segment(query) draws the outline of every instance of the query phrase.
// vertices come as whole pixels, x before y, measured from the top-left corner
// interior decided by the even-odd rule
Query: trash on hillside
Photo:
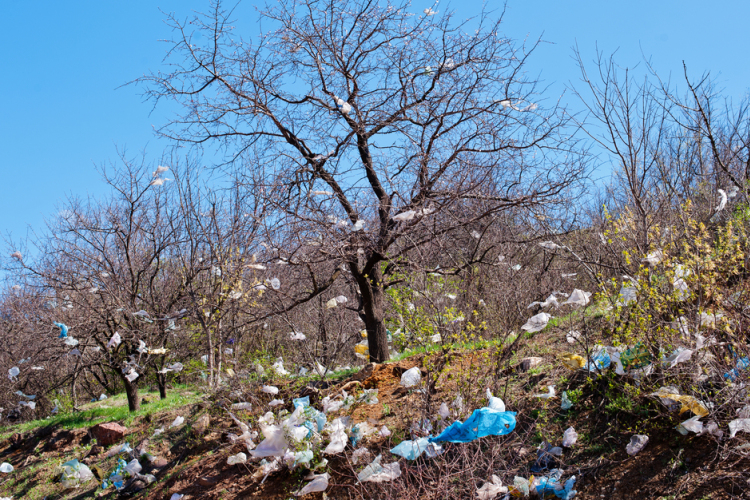
[[[742,418],[740,419],[736,419],[729,422],[730,438],[734,438],[737,433],[741,431],[750,433],[750,419],[746,418]]]
[[[450,416],[450,412],[448,407],[446,403],[444,402],[443,402],[440,407],[438,411],[438,415],[439,415],[441,419],[446,419]]]
[[[331,440],[328,446],[323,451],[324,454],[336,454],[343,451],[347,443],[346,426],[342,418],[337,418],[330,424]]]
[[[174,493],[170,498],[170,500],[180,500],[185,496],[182,494]]]
[[[132,476],[134,476],[139,473],[142,469],[141,465],[137,459],[132,459],[123,469],[123,470]]]
[[[581,333],[577,331],[570,331],[566,336],[566,340],[569,344],[573,344],[577,342],[581,337]]]
[[[548,392],[544,394],[535,394],[534,396],[538,398],[545,399],[550,399],[556,396],[555,386],[553,385],[549,385],[548,388]]]
[[[743,357],[738,359],[734,368],[728,372],[724,374],[724,378],[729,379],[727,380],[733,381],[739,376],[739,372],[746,369],[750,366],[750,358],[746,357]]]
[[[277,387],[264,385],[261,389],[262,392],[268,394],[275,395],[279,393],[279,389]]]
[[[727,193],[723,190],[722,189],[718,189],[718,194],[719,192],[720,198],[719,205],[715,208],[716,212],[719,212],[723,210],[726,206],[728,197],[727,198]]]
[[[626,306],[632,302],[637,302],[637,288],[631,280],[631,285],[627,286],[623,284],[619,292],[621,298],[617,302],[617,306]]]
[[[326,309],[330,309],[335,308],[337,307],[338,303],[335,298],[331,298],[333,299],[328,300],[325,305]]]
[[[58,338],[66,338],[68,335],[68,328],[65,324],[58,322],[54,322],[54,325],[58,327],[60,329],[60,333]]]
[[[636,369],[645,367],[651,363],[651,356],[648,350],[643,343],[638,342],[634,347],[626,350],[620,354],[619,359],[625,371],[626,370]]]
[[[365,462],[371,461],[371,456],[370,452],[365,446],[354,451],[351,460],[353,465],[357,465],[360,461]]]
[[[576,432],[573,427],[570,427],[564,431],[562,446],[565,447],[572,447],[576,443],[578,436]]]
[[[245,453],[240,452],[235,455],[232,455],[228,457],[227,462],[228,465],[232,465],[243,464],[247,462],[247,457]]]
[[[586,364],[585,368],[592,372],[599,370],[603,370],[607,368],[611,365],[611,358],[606,348],[602,346],[597,346],[591,351],[596,353],[591,357],[590,361]]]
[[[414,367],[402,373],[400,384],[407,388],[413,387],[419,385],[421,382],[421,373],[419,367]]]
[[[15,392],[15,394],[21,397],[23,397],[27,399],[32,400],[36,398],[36,395],[27,395],[21,391],[20,390]]]
[[[570,353],[561,353],[560,358],[565,367],[572,370],[576,370],[584,367],[586,363],[585,362],[584,358],[579,355],[574,354]]]
[[[390,430],[384,425],[380,430],[379,433],[382,437],[389,437],[391,434]]]
[[[296,340],[301,341],[306,340],[306,335],[303,333],[294,331],[289,333],[289,336],[291,340]]]
[[[20,403],[19,401],[19,406],[25,406],[32,410],[34,410],[36,405],[36,403],[32,401],[27,402],[25,401],[21,401]]]
[[[547,313],[542,312],[532,317],[520,328],[530,333],[538,332],[545,328],[552,316]]]
[[[463,443],[472,441],[490,435],[495,435],[499,436],[508,434],[514,430],[516,423],[515,412],[502,412],[488,408],[481,408],[474,411],[470,417],[463,422],[457,421],[455,422],[436,437],[429,438],[430,442],[444,442]]]
[[[586,292],[579,289],[574,289],[568,298],[563,304],[564,305],[586,306],[590,302],[591,292]]]
[[[644,448],[648,441],[649,437],[645,435],[633,435],[629,443],[626,447],[626,452],[632,456],[638,453]]]
[[[239,403],[235,403],[231,405],[231,409],[236,410],[251,410],[252,408],[252,404],[248,402],[241,402]]]
[[[7,474],[13,471],[14,469],[12,465],[6,462],[0,464],[0,472]]]
[[[8,370],[9,378],[12,382],[20,373],[20,371],[18,367],[12,367],[12,368]]]
[[[93,474],[89,468],[84,464],[80,463],[76,458],[72,460],[64,463],[62,466],[63,471],[60,479],[62,484],[65,489],[69,489],[79,487],[80,483],[89,481],[93,478]]]
[[[488,399],[488,403],[487,407],[494,410],[502,412],[506,411],[505,405],[502,399],[493,396],[488,387],[485,393]],[[445,408],[447,412],[447,405]],[[442,405],[441,408],[442,410]]]
[[[401,476],[400,464],[397,461],[390,464],[381,465],[382,456],[378,455],[373,462],[364,468],[357,476],[360,482],[389,482]]]
[[[276,362],[272,365],[271,369],[275,371],[277,375],[281,376],[285,376],[291,374],[285,369],[284,368],[283,363],[283,359],[282,358],[278,358]]]
[[[573,405],[568,396],[567,391],[562,392],[561,403],[561,409],[564,410],[569,410]]]
[[[709,411],[703,403],[691,396],[681,395],[672,387],[662,387],[657,391],[649,395],[658,397],[663,404],[669,407],[672,402],[676,402],[681,403],[680,413],[683,413],[689,410],[700,417],[704,417],[708,415]]]
[[[65,339],[64,344],[68,346],[73,347],[77,346],[79,343],[80,342],[76,339],[72,337],[65,337]]]
[[[284,405],[284,403],[283,399],[274,399],[268,404],[270,407],[274,407]]]
[[[478,488],[476,492],[478,500],[493,500],[500,494],[508,493],[508,488],[502,485],[501,479],[494,474],[489,482],[488,480],[482,487]]]
[[[129,453],[133,451],[128,442],[126,442],[121,445],[113,447],[106,453],[106,457],[111,457],[117,455],[121,453]]]
[[[714,421],[708,421],[704,427],[704,431],[718,439],[722,439],[724,432],[718,428],[718,424]]]
[[[575,485],[576,477],[572,476],[563,484],[559,483],[562,476],[562,471],[558,469],[553,469],[547,477],[538,478],[535,488],[539,497],[544,499],[548,494],[553,494],[558,498],[565,500],[571,500],[577,493],[573,488]]]
[[[172,428],[177,427],[183,424],[184,422],[184,417],[178,415],[170,425],[169,427]]]
[[[678,364],[686,361],[690,360],[694,351],[690,349],[679,347],[668,357],[662,360],[662,365],[668,368],[672,368]]]

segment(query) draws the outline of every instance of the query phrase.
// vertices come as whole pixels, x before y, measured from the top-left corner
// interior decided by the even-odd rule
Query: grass
[[[198,392],[187,390],[175,390],[167,393],[167,399],[161,400],[158,392],[140,392],[141,397],[150,396],[151,402],[141,406],[140,410],[134,413],[129,412],[125,394],[119,394],[104,400],[82,405],[82,411],[63,413],[43,419],[24,422],[8,427],[0,428],[0,440],[4,439],[15,433],[24,433],[36,428],[47,426],[59,426],[64,429],[71,429],[87,427],[96,423],[111,421],[121,422],[126,426],[130,425],[136,418],[190,404],[200,400],[201,396]]]

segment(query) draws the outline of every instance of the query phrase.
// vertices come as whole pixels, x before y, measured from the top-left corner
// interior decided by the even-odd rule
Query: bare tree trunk
[[[214,343],[212,334],[210,328],[207,327],[205,328],[208,345],[208,355],[209,377],[208,381],[210,389],[214,387],[215,364]]]
[[[140,410],[140,401],[138,391],[138,387],[136,384],[132,383],[123,377],[128,404],[130,412],[134,412]]]
[[[167,395],[166,394],[166,374],[157,374],[157,381],[159,390],[160,398],[161,400],[166,399]]]
[[[367,332],[369,353],[371,362],[381,363],[390,360],[388,347],[387,334],[384,321],[385,317],[385,302],[384,291],[382,287],[382,273],[378,264],[375,264],[369,276],[354,274],[362,293],[365,322]]]

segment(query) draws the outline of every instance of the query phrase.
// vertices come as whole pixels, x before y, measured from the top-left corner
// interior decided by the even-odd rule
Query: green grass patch
[[[12,426],[0,428],[0,440],[4,439],[15,433],[24,433],[37,428],[56,425],[64,429],[84,428],[97,423],[112,421],[122,422],[126,426],[131,425],[135,418],[155,413],[163,412],[197,402],[201,399],[201,393],[191,390],[175,390],[167,393],[167,399],[161,400],[158,392],[139,392],[140,397],[148,397],[152,402],[142,406],[139,411],[131,413],[128,408],[127,399],[124,393],[113,396],[105,400],[86,404],[81,407],[82,411],[63,413],[43,419],[25,422]]]

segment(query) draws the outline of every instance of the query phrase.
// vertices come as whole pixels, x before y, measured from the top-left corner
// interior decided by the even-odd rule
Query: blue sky
[[[208,1],[184,0],[30,1],[0,3],[0,18],[5,22],[0,34],[3,68],[0,84],[0,168],[3,190],[0,200],[0,233],[22,239],[30,228],[41,229],[45,218],[55,213],[68,196],[85,197],[106,192],[94,166],[116,161],[118,148],[133,156],[144,150],[155,161],[166,144],[155,137],[152,127],[163,124],[170,110],[166,108],[153,110],[150,104],[143,102],[136,87],[121,85],[159,67],[168,45],[158,41],[171,35],[162,12],[175,12],[184,18],[207,7]],[[569,82],[576,83],[579,75],[572,57],[572,47],[577,43],[587,61],[593,60],[596,45],[607,54],[617,50],[620,65],[633,67],[647,55],[661,74],[681,78],[683,59],[694,77],[709,70],[728,98],[739,100],[750,90],[750,65],[747,60],[750,36],[745,24],[750,15],[750,2],[740,1],[653,0],[649,1],[577,0],[509,0],[505,21],[507,37],[536,39],[541,35],[546,41],[530,62],[529,70],[550,84],[549,98],[557,98]],[[455,9],[462,18],[476,14],[482,3],[477,0],[438,4],[435,10]],[[244,1],[237,13],[246,21],[253,18],[254,2]],[[430,6],[429,2],[414,2],[413,9],[417,13]],[[580,105],[572,98],[569,103],[574,109]]]

